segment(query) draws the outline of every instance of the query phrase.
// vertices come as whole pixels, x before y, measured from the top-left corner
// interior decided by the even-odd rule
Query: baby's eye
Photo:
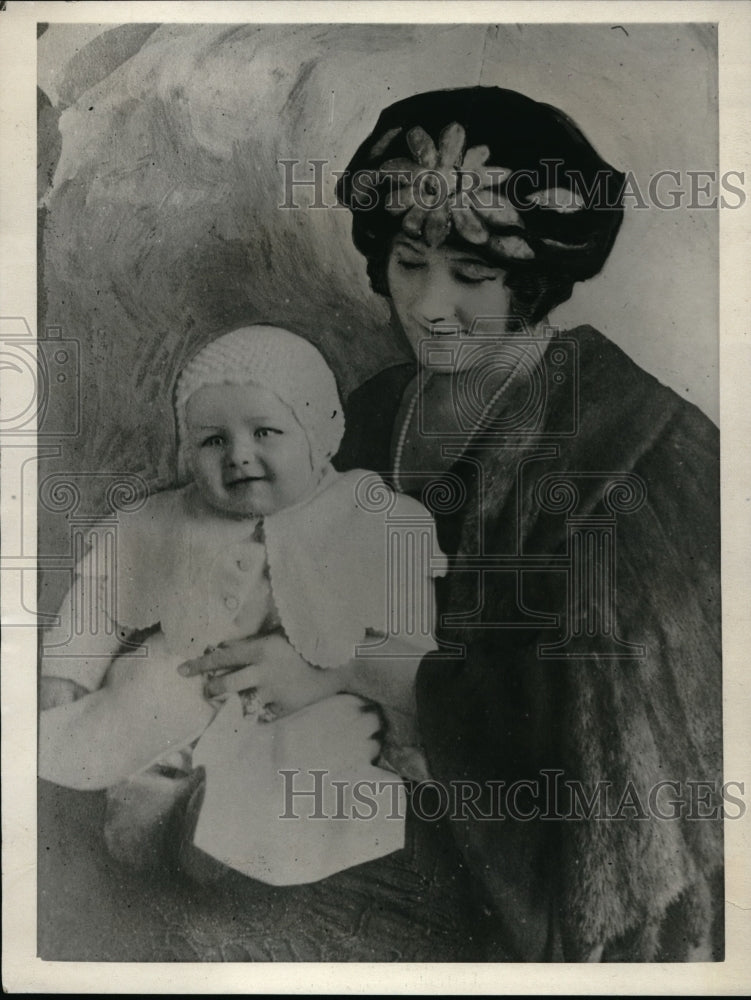
[[[219,434],[212,434],[203,440],[201,444],[202,447],[212,448],[221,447],[225,444],[225,440],[223,436]]]
[[[281,435],[282,431],[276,428],[268,427],[260,427],[255,430],[254,435],[257,439],[266,438],[273,435]]]

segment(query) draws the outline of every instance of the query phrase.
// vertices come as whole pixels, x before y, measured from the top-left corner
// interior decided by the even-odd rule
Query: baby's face
[[[272,392],[259,385],[206,385],[189,397],[186,409],[191,464],[195,480],[205,500],[218,511],[236,516],[267,515],[300,501],[315,488],[315,479],[307,436],[289,407]]]

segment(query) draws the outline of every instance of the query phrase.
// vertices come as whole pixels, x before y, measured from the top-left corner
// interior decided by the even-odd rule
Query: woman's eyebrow
[[[459,263],[472,264],[492,269],[496,269],[495,265],[483,259],[473,255],[466,255],[459,252],[450,254],[450,259],[454,262]]]
[[[400,249],[407,249],[421,256],[425,256],[422,249],[405,238],[401,237],[396,239],[393,247]]]

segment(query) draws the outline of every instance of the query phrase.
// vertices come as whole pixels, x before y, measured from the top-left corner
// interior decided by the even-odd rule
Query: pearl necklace
[[[420,393],[419,381],[415,379],[417,383],[403,422],[397,442],[394,455],[393,481],[397,491],[401,493],[405,492],[401,478],[403,453],[409,428],[412,421]],[[491,397],[483,409],[476,424],[472,428],[467,435],[462,448],[462,452],[466,450],[474,436],[482,430],[485,421],[496,404],[508,389],[519,367],[518,364]],[[433,372],[429,374],[422,387],[424,391],[431,380]]]

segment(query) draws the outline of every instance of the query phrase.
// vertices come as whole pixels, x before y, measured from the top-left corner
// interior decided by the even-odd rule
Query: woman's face
[[[469,250],[449,247],[429,247],[424,243],[400,234],[394,241],[387,265],[387,282],[393,305],[405,335],[416,357],[420,357],[419,344],[426,341],[438,341],[441,336],[466,336],[473,331],[473,323],[480,318],[491,320],[484,328],[506,329],[509,319],[511,294],[504,282],[505,270],[488,264],[482,257]],[[501,317],[502,323],[497,326],[491,321]],[[443,328],[441,332],[435,331],[436,326]]]

